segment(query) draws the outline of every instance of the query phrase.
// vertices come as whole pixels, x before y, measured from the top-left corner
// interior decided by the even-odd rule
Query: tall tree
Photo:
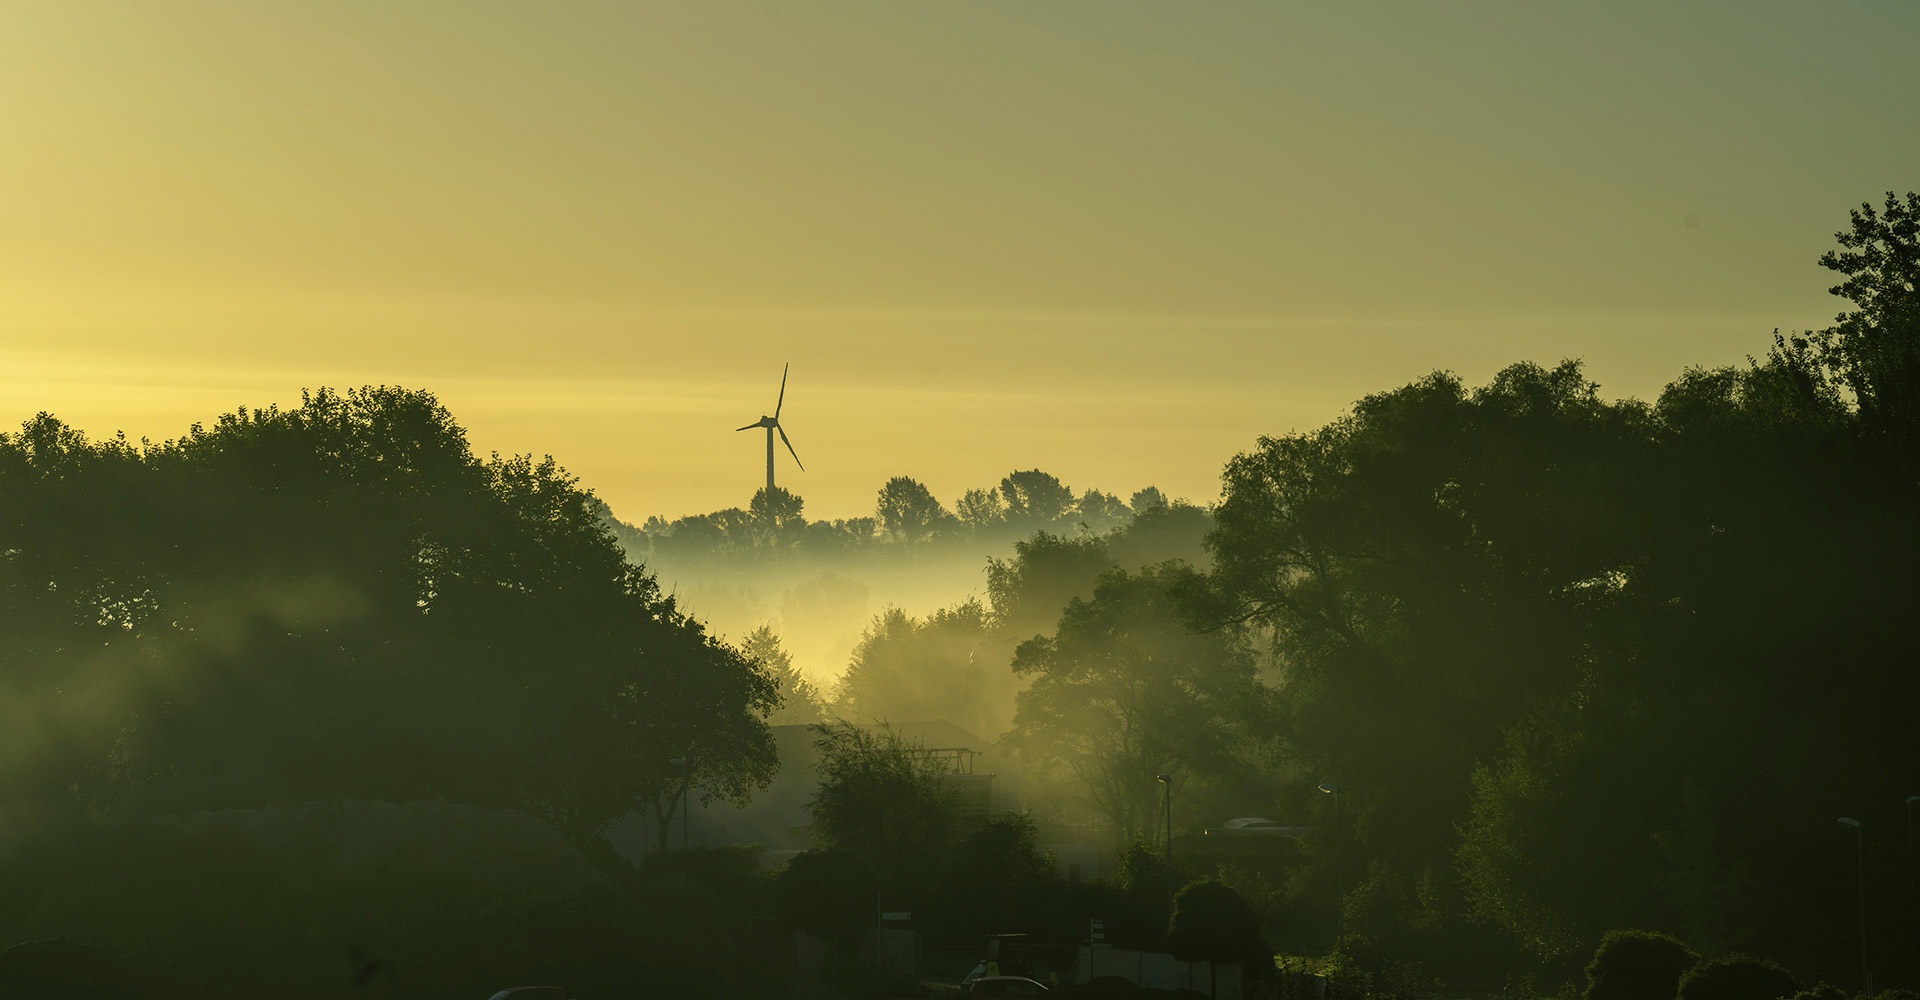
[[[876,506],[876,513],[882,527],[911,553],[919,545],[930,539],[940,527],[955,520],[924,485],[910,477],[898,476],[890,479],[879,491]]]
[[[1004,731],[1010,721],[1015,680],[1007,668],[1009,646],[993,641],[985,609],[976,599],[917,618],[893,607],[875,618],[857,644],[842,682],[836,711],[841,717],[863,722],[887,720],[902,722],[943,719],[990,739]]]
[[[791,547],[805,531],[806,523],[803,515],[804,501],[796,494],[777,486],[770,492],[765,488],[756,491],[747,509],[754,522],[758,540],[762,546],[777,552]]]
[[[1167,950],[1183,962],[1205,961],[1209,963],[1209,996],[1217,996],[1218,966],[1223,963],[1242,963],[1249,972],[1255,971],[1256,963],[1271,963],[1271,953],[1262,939],[1260,921],[1250,904],[1235,890],[1215,880],[1208,879],[1188,884],[1176,895],[1167,937]]]
[[[1166,496],[1158,487],[1149,485],[1133,493],[1129,499],[1128,504],[1134,515],[1138,516],[1145,513],[1149,510],[1167,506],[1169,502]]]
[[[1030,538],[1016,542],[1012,559],[989,558],[987,569],[989,598],[996,627],[1010,638],[1022,639],[1052,630],[1061,612],[1073,598],[1090,596],[1100,574],[1114,565],[1103,539],[1096,537],[1069,538],[1039,532]]]
[[[1083,529],[1096,534],[1104,534],[1124,526],[1133,516],[1132,511],[1114,495],[1090,489],[1082,493],[1075,503],[1073,511],[1078,523]]]
[[[1173,564],[1131,574],[1115,569],[1101,575],[1090,600],[1074,599],[1065,607],[1053,637],[1034,637],[1018,647],[1012,668],[1032,684],[1018,696],[1014,727],[1003,742],[1037,769],[1071,775],[1070,789],[1099,815],[1121,842],[1149,834],[1160,796],[1153,775],[1228,776],[1243,768],[1238,751],[1247,744],[1250,724],[1262,702],[1249,653],[1230,631],[1194,632],[1185,627],[1175,590],[1191,571]]]
[[[809,681],[793,665],[791,656],[784,648],[777,633],[770,626],[762,625],[748,633],[741,643],[741,652],[773,680],[780,697],[780,706],[767,718],[770,725],[803,725],[822,723],[827,717],[824,701],[817,687]]]
[[[878,870],[896,892],[910,901],[930,887],[938,860],[959,833],[956,802],[940,762],[884,725],[872,729],[842,721],[814,727],[820,785],[810,808],[816,831],[827,847],[847,850],[861,857]]]
[[[1857,401],[1865,424],[1876,433],[1893,434],[1908,445],[1920,430],[1920,196],[1910,191],[1903,201],[1889,190],[1880,213],[1868,202],[1850,213],[1850,226],[1834,236],[1841,248],[1824,253],[1819,264],[1846,277],[1829,291],[1850,301],[1856,308],[1840,313],[1832,330],[1840,372]]]
[[[1072,490],[1051,474],[1036,469],[1012,472],[1002,479],[999,488],[1007,506],[1007,520],[1028,529],[1049,527],[1062,520],[1071,509],[1075,499]]]

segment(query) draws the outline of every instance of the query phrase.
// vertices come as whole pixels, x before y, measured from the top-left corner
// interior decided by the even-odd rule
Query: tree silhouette
[[[1075,503],[1073,510],[1081,527],[1096,534],[1107,533],[1127,523],[1132,517],[1132,511],[1115,496],[1097,490],[1089,489],[1083,493]]]
[[[1138,516],[1150,510],[1167,506],[1169,502],[1164,493],[1155,486],[1148,486],[1133,493],[1129,499],[1128,504],[1134,515]]]
[[[1217,968],[1220,963],[1251,963],[1271,959],[1261,936],[1260,920],[1246,900],[1238,892],[1215,880],[1208,879],[1188,884],[1176,895],[1166,942],[1168,951],[1182,961],[1205,961],[1209,963],[1209,996],[1217,995]]]
[[[909,477],[899,476],[889,480],[879,491],[876,507],[876,514],[883,529],[903,544],[909,553],[933,536],[938,529],[954,519],[924,485]]]
[[[938,762],[888,728],[868,729],[844,721],[813,726],[820,784],[810,808],[816,830],[825,845],[854,853],[872,865],[895,891],[911,899],[928,887],[940,856],[957,835],[957,805]]]
[[[824,703],[818,689],[793,666],[791,656],[783,647],[778,636],[770,626],[762,625],[748,633],[740,644],[742,654],[755,663],[772,679],[780,695],[780,707],[766,718],[770,725],[803,725],[823,722],[826,718]]]
[[[996,489],[973,489],[965,492],[956,505],[956,513],[960,522],[972,529],[976,534],[1002,524],[1006,519],[1006,506]]]
[[[764,546],[777,552],[792,546],[807,525],[803,516],[804,501],[797,495],[783,488],[775,486],[770,493],[765,487],[756,491],[748,509],[757,530],[757,536]]]
[[[1150,778],[1157,773],[1231,774],[1241,766],[1236,754],[1252,711],[1261,705],[1249,652],[1228,632],[1194,633],[1183,626],[1174,588],[1190,571],[1170,564],[1133,574],[1111,569],[1098,579],[1091,600],[1073,599],[1062,613],[1054,637],[1036,637],[1018,646],[1013,670],[1032,682],[1018,697],[1013,729],[1003,741],[1033,767],[1070,774],[1070,788],[1101,817],[1120,840],[1148,835],[1160,791]]]
[[[1903,202],[1890,190],[1880,213],[1868,202],[1850,214],[1850,227],[1835,234],[1841,249],[1823,254],[1819,264],[1846,277],[1828,291],[1849,300],[1857,308],[1839,314],[1833,329],[1838,365],[1869,426],[1879,433],[1891,433],[1909,444],[1920,427],[1920,196],[1910,191]]]
[[[1006,519],[1016,524],[1031,527],[1047,527],[1063,519],[1074,503],[1074,494],[1057,477],[1037,469],[1012,472],[1001,480],[999,491],[1007,506]]]
[[[1073,598],[1090,596],[1099,575],[1114,565],[1103,539],[1087,537],[1072,539],[1040,532],[1029,539],[1016,542],[1012,559],[988,558],[988,594],[997,628],[1012,638],[1024,638],[1053,630],[1061,611]]]
[[[1683,943],[1670,936],[1642,930],[1616,930],[1606,934],[1585,970],[1588,983],[1583,1000],[1639,1000],[1646,997],[1670,997],[1675,994],[1681,977],[1699,961],[1699,957]]]
[[[877,615],[856,646],[842,681],[836,711],[841,717],[866,722],[887,719],[905,721],[945,719],[974,732],[994,736],[1010,723],[1007,713],[1017,682],[1007,667],[1010,645],[993,643],[985,609],[978,601],[972,600],[916,618],[895,607]]]

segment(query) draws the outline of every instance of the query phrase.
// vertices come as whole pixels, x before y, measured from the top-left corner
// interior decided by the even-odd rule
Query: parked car
[[[966,995],[970,998],[1030,997],[1048,992],[1049,988],[1041,982],[1022,976],[983,976],[973,981]]]

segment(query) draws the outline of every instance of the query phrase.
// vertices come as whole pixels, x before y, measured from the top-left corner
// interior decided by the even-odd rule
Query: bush
[[[1588,983],[1584,1000],[1670,1000],[1676,996],[1681,978],[1698,963],[1699,957],[1683,943],[1670,936],[1650,931],[1623,929],[1606,933],[1585,971]]]
[[[807,851],[795,856],[778,876],[777,892],[785,925],[824,938],[872,925],[878,917],[877,898],[882,876],[858,854],[844,849],[827,848]]]
[[[1050,858],[1038,847],[1035,825],[1030,817],[1016,814],[997,817],[962,839],[948,855],[924,927],[942,941],[984,940],[989,934],[1011,932],[1043,933],[1049,915],[1048,897],[1056,896],[1057,881]],[[1076,929],[1084,926],[1084,921],[1075,920]]]
[[[1678,988],[1678,1000],[1784,1000],[1800,992],[1801,984],[1787,971],[1775,963],[1746,956],[1735,955],[1696,965],[1681,978]]]
[[[1232,889],[1215,880],[1207,879],[1189,884],[1178,893],[1167,937],[1167,948],[1177,958],[1187,961],[1262,963],[1271,964],[1272,953],[1262,941],[1259,919],[1245,899]]]

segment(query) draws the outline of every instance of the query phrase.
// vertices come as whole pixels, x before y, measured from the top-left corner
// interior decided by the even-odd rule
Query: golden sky
[[[733,432],[771,408],[783,362],[794,366],[783,421],[808,470],[779,469],[816,517],[860,515],[889,475],[920,477],[944,499],[1023,467],[1124,495],[1143,485],[1211,501],[1223,462],[1259,436],[1324,424],[1355,398],[1446,367],[1477,383],[1511,360],[1581,357],[1608,394],[1650,397],[1685,365],[1727,365],[1764,350],[1771,330],[1824,324],[1838,307],[1815,260],[1857,202],[1920,186],[1920,3],[1136,3],[1123,0],[937,3],[228,2],[104,3],[0,1],[0,427],[48,409],[95,436],[171,437],[234,406],[297,403],[301,386],[400,383],[436,391],[482,451],[552,453],[631,521],[743,505],[764,478],[762,434]]]

